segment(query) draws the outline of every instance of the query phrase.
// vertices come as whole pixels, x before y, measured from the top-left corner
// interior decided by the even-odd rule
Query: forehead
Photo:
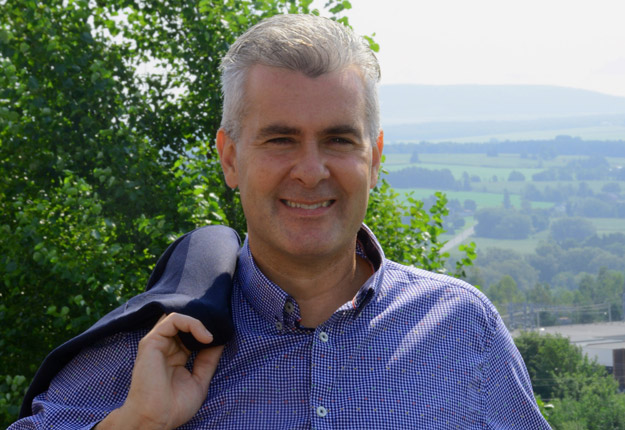
[[[259,65],[255,65],[250,70],[246,79],[245,96],[245,114],[242,121],[244,128],[265,126],[269,123],[278,123],[296,127],[325,127],[344,123],[364,128],[365,120],[365,90],[364,81],[358,70],[352,67],[314,77],[308,77],[302,73],[281,68]]]

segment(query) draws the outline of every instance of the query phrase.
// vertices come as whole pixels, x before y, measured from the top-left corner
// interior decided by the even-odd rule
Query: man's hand
[[[205,349],[199,352],[195,358],[192,373],[184,367],[190,355],[190,351],[186,349],[177,336],[178,331],[189,332],[201,343],[212,343],[213,337],[198,319],[187,316],[173,313],[161,318],[150,332],[140,341],[128,396],[123,406],[113,412],[95,428],[99,430],[110,429],[172,429],[182,425],[192,418],[201,406],[206,396],[211,378],[214,374],[224,346]]]

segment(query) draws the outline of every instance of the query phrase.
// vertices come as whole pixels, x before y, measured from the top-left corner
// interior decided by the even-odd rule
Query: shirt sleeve
[[[485,377],[485,383],[482,393],[487,424],[489,429],[501,429],[520,428],[530,430],[549,430],[550,426],[542,416],[539,410],[534,397],[530,379],[522,358],[500,316],[495,312],[491,318],[493,329],[493,335],[487,353],[487,358],[484,371]]]
[[[112,335],[83,350],[73,359],[53,378],[47,391],[36,396],[32,405],[33,415],[22,419],[11,425],[8,430],[44,429],[73,430],[91,429],[107,416],[111,411],[121,406],[125,400],[129,389],[133,365],[136,356],[138,343],[144,333],[140,332],[131,332]]]

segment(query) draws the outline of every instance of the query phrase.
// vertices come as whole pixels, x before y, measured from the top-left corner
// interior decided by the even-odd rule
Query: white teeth
[[[314,204],[309,204],[311,205],[294,202],[288,200],[284,200],[285,204],[290,207],[295,208],[300,208],[304,209],[311,210],[323,207],[328,207],[331,203],[331,201],[329,200],[322,202]]]

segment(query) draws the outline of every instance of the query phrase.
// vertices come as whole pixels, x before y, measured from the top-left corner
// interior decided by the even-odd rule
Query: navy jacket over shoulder
[[[81,349],[97,340],[115,333],[153,325],[163,313],[177,312],[192,316],[200,320],[214,336],[214,341],[209,345],[222,345],[233,335],[233,327],[230,302],[232,283],[241,241],[234,230],[223,226],[207,226],[195,230],[182,236],[169,246],[159,260],[149,279],[145,292],[132,298],[125,304],[106,315],[86,331],[55,349],[46,357],[36,374],[25,396],[20,412],[20,418],[32,414],[31,405],[33,398],[46,390],[52,379]],[[180,333],[183,342],[191,351],[207,346],[198,342],[190,334]]]

